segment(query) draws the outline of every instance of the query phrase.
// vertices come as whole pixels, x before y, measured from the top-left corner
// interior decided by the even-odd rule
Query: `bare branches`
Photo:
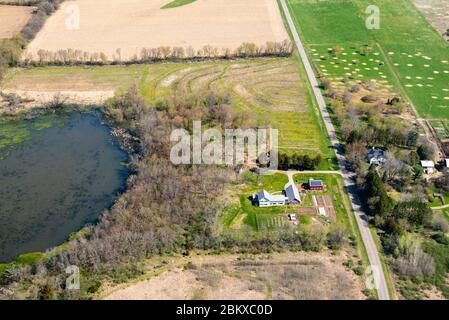
[[[140,53],[130,58],[125,58],[120,48],[116,49],[115,54],[109,57],[105,53],[99,52],[87,52],[68,48],[55,51],[39,50],[35,55],[29,54],[24,57],[23,62],[26,65],[45,65],[49,64],[60,65],[85,64],[116,64],[145,63],[163,61],[167,60],[172,61],[186,60],[244,58],[253,57],[284,56],[290,56],[293,52],[293,47],[290,41],[285,40],[281,42],[267,42],[265,45],[259,46],[253,43],[244,43],[234,50],[226,48],[219,48],[206,45],[199,49],[179,47],[162,46],[157,48],[144,48],[140,49]]]

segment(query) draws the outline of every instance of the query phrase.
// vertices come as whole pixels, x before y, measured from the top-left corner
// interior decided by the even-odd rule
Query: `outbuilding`
[[[435,163],[432,161],[428,160],[425,160],[421,161],[421,166],[423,167],[425,175],[426,174],[432,174],[434,172],[435,168]]]
[[[309,189],[315,191],[323,191],[324,189],[324,182],[321,180],[310,179],[309,182]]]
[[[291,184],[287,186],[284,191],[285,195],[288,199],[287,201],[289,205],[301,204],[301,199],[300,194],[298,188],[293,184]]]

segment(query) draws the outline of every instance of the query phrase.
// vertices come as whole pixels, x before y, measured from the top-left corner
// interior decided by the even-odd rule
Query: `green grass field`
[[[296,152],[313,156],[320,154],[325,158],[319,169],[327,169],[333,166],[335,157],[318,111],[312,105],[312,98],[306,80],[300,76],[298,61],[294,58],[280,58],[278,59],[258,59],[234,61],[224,61],[197,63],[162,63],[146,65],[89,67],[44,67],[12,70],[3,84],[4,88],[14,90],[45,91],[108,91],[137,85],[148,103],[153,105],[165,98],[183,94],[202,94],[211,90],[231,96],[233,110],[244,115],[245,120],[252,126],[269,126],[279,130],[279,145],[281,152],[291,153]]]
[[[288,0],[289,7],[294,16],[296,25],[308,49],[308,53],[317,69],[324,75],[330,77],[348,77],[361,80],[368,79],[378,81],[394,91],[400,92],[410,100],[420,117],[441,119],[449,117],[449,46],[421,15],[409,0]],[[365,26],[365,19],[370,15],[364,12],[369,5],[377,5],[380,10],[380,29],[368,30]],[[335,55],[329,53],[329,49],[337,47],[342,50]],[[361,48],[372,47],[368,52]]]
[[[172,1],[163,6],[161,9],[166,9],[178,7],[183,6],[194,2],[197,0],[175,0],[173,1]]]
[[[433,120],[431,121],[430,121],[432,126],[435,130],[439,139],[443,140],[448,139],[449,139],[449,120]]]

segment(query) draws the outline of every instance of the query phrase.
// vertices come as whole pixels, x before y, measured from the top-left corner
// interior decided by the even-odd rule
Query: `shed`
[[[421,162],[421,166],[423,167],[424,171],[424,173],[428,174],[432,174],[434,171],[435,167],[435,163],[432,161],[428,160],[424,160],[422,161]]]
[[[309,186],[310,190],[319,191],[325,190],[324,189],[324,182],[322,180],[318,180],[310,179],[309,182]]]

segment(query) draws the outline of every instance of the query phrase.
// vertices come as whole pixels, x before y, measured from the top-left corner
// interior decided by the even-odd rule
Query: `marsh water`
[[[20,254],[45,250],[63,243],[71,233],[76,232],[86,224],[95,222],[104,210],[110,207],[125,185],[128,172],[124,164],[128,157],[126,152],[120,149],[118,142],[110,133],[110,128],[102,123],[98,115],[91,114],[69,113],[70,114],[41,116],[31,120],[25,120],[15,123],[0,123],[0,262],[10,261]]]

